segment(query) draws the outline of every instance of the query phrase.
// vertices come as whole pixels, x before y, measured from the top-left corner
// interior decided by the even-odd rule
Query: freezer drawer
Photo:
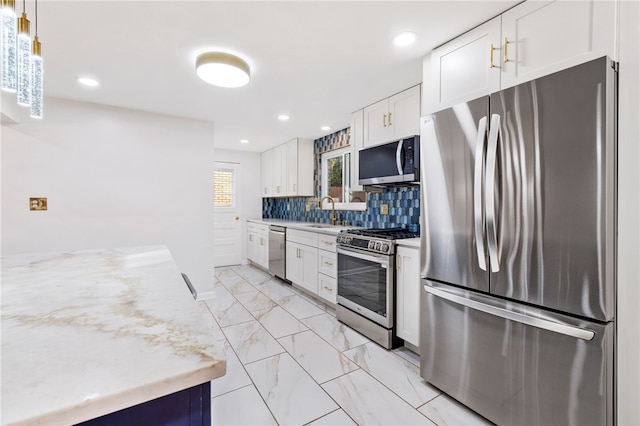
[[[500,425],[613,425],[613,357],[614,323],[595,323],[511,302],[508,302],[422,279],[421,306],[421,374],[424,379],[485,417]]]

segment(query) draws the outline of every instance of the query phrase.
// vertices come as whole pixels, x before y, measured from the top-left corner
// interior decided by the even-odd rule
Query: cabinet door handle
[[[254,236],[250,235],[249,236],[249,241],[253,241],[253,238],[252,237]]]
[[[387,127],[386,118],[387,120],[387,114],[384,114],[383,117],[383,127]]]
[[[329,245],[333,245],[333,243],[334,242],[330,241],[323,240],[322,242],[325,244]]]
[[[328,266],[333,266],[333,264],[334,263],[330,262],[325,261],[324,264]]]
[[[264,245],[264,239],[262,238],[260,238],[260,245]]]
[[[277,193],[280,193],[280,186],[277,186]]]
[[[332,292],[333,289],[332,288],[325,285],[324,287],[323,285],[324,290],[328,292]]]
[[[392,114],[390,111],[388,114],[388,125],[391,126],[392,124]]]
[[[402,259],[400,255],[397,255],[396,258],[396,270],[400,270],[401,268],[401,261]]]
[[[266,186],[264,189],[264,194],[267,194],[268,193],[268,189]]]
[[[509,43],[508,38],[505,37],[504,42],[504,63],[505,63],[509,62],[508,55],[508,47],[507,47],[510,42]]]
[[[490,44],[490,68],[495,68],[494,61],[494,54],[495,48],[493,44]]]
[[[297,190],[297,184],[293,184],[293,192],[296,192]]]

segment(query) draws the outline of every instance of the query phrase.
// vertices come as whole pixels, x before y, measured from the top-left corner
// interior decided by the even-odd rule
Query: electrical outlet
[[[389,214],[388,209],[388,204],[381,204],[380,209],[380,214],[383,215],[387,215]]]
[[[290,205],[290,203],[287,203],[287,211],[290,211],[291,210]]]
[[[33,211],[40,211],[47,210],[47,198],[45,197],[39,197],[37,198],[30,198],[29,200],[30,210]]]
[[[310,212],[311,208],[311,203],[309,202],[307,202],[305,206],[305,210],[306,212]]]

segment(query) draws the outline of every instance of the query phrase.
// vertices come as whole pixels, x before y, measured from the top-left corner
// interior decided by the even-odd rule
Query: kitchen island
[[[71,424],[99,418],[107,425],[109,414],[134,423],[159,423],[165,420],[157,417],[135,418],[142,413],[158,414],[160,410],[139,410],[145,406],[183,404],[166,411],[167,421],[195,424],[210,422],[210,380],[225,374],[226,364],[217,348],[210,322],[193,299],[168,249],[163,246],[153,246],[43,254],[28,254],[2,257],[1,319],[2,393],[0,423],[4,425],[37,424]]]

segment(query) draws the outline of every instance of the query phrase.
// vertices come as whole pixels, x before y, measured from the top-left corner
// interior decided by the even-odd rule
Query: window
[[[351,164],[352,154],[350,146],[321,154],[321,197],[326,196],[331,196],[335,201],[335,205],[336,209],[349,210],[366,210],[366,203],[362,202],[355,202],[351,189],[352,181]],[[331,207],[329,203],[328,203],[327,207]],[[360,197],[363,195],[358,192]]]
[[[236,186],[235,181],[234,170],[222,168],[218,168],[214,170],[214,207],[218,208],[235,207],[235,202],[236,198],[235,189]]]

